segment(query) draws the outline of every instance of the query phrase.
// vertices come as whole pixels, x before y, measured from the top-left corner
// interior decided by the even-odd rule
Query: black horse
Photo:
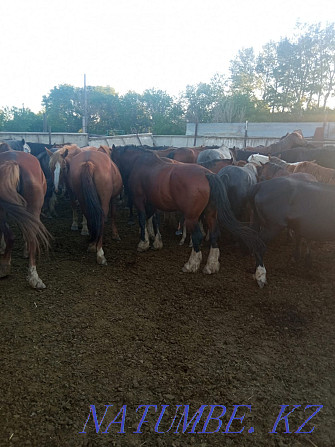
[[[302,237],[308,241],[326,241],[335,240],[335,186],[314,182],[309,182],[298,180],[292,176],[281,177],[261,182],[251,188],[249,198],[254,214],[253,228],[259,231],[260,238],[267,244],[286,228],[293,230],[296,237],[296,258],[300,258],[300,245]],[[259,286],[263,287],[266,282],[266,271],[263,261],[265,247],[254,252],[256,260],[256,267],[255,278]]]
[[[227,166],[222,168],[217,174],[225,185],[229,200],[235,217],[239,220],[246,220],[247,206],[249,194],[251,187],[257,183],[257,169],[254,164],[249,163],[243,167],[235,166]]]
[[[11,139],[4,139],[0,141],[0,142],[7,143],[10,147],[12,150],[21,151],[28,153],[31,153],[30,146],[26,143],[24,139],[19,140]]]
[[[47,185],[47,189],[44,201],[43,210],[46,214],[47,217],[56,217],[57,215],[55,210],[56,196],[54,189],[52,174],[49,165],[50,157],[45,150],[45,145],[44,147],[44,151],[39,153],[36,157],[40,164],[46,179]],[[57,147],[52,148],[48,149],[52,152],[54,152],[59,148]]]
[[[31,154],[37,157],[39,154],[44,153],[45,153],[45,148],[52,149],[56,147],[58,147],[54,144],[49,144],[41,143],[29,142],[26,144],[28,144],[30,148]]]

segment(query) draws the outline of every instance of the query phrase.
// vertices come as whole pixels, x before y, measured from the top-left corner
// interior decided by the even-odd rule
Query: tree
[[[139,133],[148,132],[150,128],[150,116],[147,110],[146,110],[140,94],[130,91],[124,95],[120,99],[120,111],[119,120],[121,129],[123,129],[125,134],[129,133]]]
[[[107,135],[114,132],[116,130],[121,130],[120,117],[120,100],[115,91],[115,89],[109,86],[104,87],[100,86],[87,88],[88,116],[88,132],[92,134]]]
[[[5,131],[20,132],[43,132],[43,115],[40,111],[37,115],[28,108],[19,108],[13,107],[10,109],[6,109],[3,113],[3,128]],[[1,113],[0,115],[0,123],[1,121]]]
[[[42,104],[46,107],[45,108],[48,124],[51,128],[53,132],[78,132],[82,126],[82,117],[83,111],[81,97],[82,89],[77,88],[67,84],[62,84],[52,89],[47,96],[43,96]]]
[[[150,89],[145,91],[142,96],[142,99],[144,106],[150,117],[150,131],[154,134],[158,135],[179,134],[185,134],[185,128],[182,105],[174,101],[174,99],[165,92],[161,90]]]

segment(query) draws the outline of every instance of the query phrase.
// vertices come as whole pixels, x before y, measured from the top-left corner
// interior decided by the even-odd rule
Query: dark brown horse
[[[46,190],[46,182],[45,177],[38,161],[35,157],[25,152],[9,151],[0,154],[0,239],[2,240],[0,262],[0,277],[6,276],[10,273],[11,259],[11,253],[14,240],[14,236],[7,223],[7,215],[11,217],[18,225],[23,235],[26,245],[26,251],[29,258],[29,265],[27,278],[30,286],[37,289],[41,289],[46,287],[42,280],[38,276],[36,268],[36,255],[39,251],[41,242],[44,247],[48,248],[49,244],[49,234],[40,220],[40,214],[43,203]]]
[[[184,216],[187,230],[192,234],[193,248],[189,259],[183,268],[183,272],[195,272],[199,269],[202,258],[200,247],[203,236],[198,223],[200,217],[204,212],[210,235],[210,253],[205,267],[203,271],[208,274],[215,273],[219,270],[219,249],[217,243],[218,234],[217,215],[220,224],[235,235],[241,238],[252,251],[261,243],[252,231],[238,222],[232,213],[226,191],[220,179],[208,170],[196,164],[166,163],[150,151],[145,151],[132,148],[114,148],[112,155],[113,159],[119,167],[122,173],[128,177],[128,185],[133,195],[134,203],[138,210],[141,234],[138,246],[138,251],[146,251],[149,247],[149,240],[146,229],[146,220],[157,210],[169,212],[174,211],[180,211]],[[154,222],[155,239],[153,248],[162,248],[162,243],[157,222]]]
[[[71,190],[75,195],[86,218],[90,237],[89,251],[93,251],[97,253],[97,263],[101,265],[106,265],[107,263],[102,246],[104,223],[107,217],[111,200],[121,193],[122,183],[121,175],[117,167],[106,154],[100,151],[89,150],[80,152],[68,161],[68,180]],[[114,221],[115,205],[113,202],[111,207],[112,215],[112,226],[113,238],[119,239],[118,233]]]

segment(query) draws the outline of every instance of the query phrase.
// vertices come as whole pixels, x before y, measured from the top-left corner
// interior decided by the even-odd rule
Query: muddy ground
[[[166,223],[161,227],[165,246],[161,252],[136,253],[138,237],[137,227],[127,227],[127,210],[120,210],[117,222],[122,242],[112,241],[108,226],[104,246],[109,266],[101,267],[96,264],[94,255],[86,252],[87,238],[70,231],[70,211],[67,203],[58,208],[60,218],[43,221],[54,237],[49,257],[42,255],[37,269],[48,288],[40,293],[30,289],[25,279],[27,263],[21,256],[22,242],[18,236],[13,256],[11,277],[0,280],[1,334],[0,361],[0,446],[60,446],[313,446],[321,447],[335,445],[334,327],[335,319],[334,283],[335,275],[335,244],[317,244],[313,251],[313,266],[310,270],[291,261],[292,246],[286,243],[285,234],[271,246],[266,257],[269,284],[261,291],[252,278],[253,261],[229,240],[221,242],[221,270],[217,275],[183,274],[180,269],[188,258],[190,248],[178,246],[178,238]],[[315,430],[310,434],[286,434],[285,420],[278,422],[276,435],[271,433],[282,405],[301,405],[288,419],[290,432],[294,432],[317,407],[305,409],[306,405],[324,405],[321,410],[301,431]],[[211,405],[225,405],[226,410],[219,433],[201,434]],[[191,417],[201,405],[207,405],[192,435],[192,423],[183,435],[182,407],[176,405],[189,405]],[[84,427],[93,403],[100,423],[107,405],[111,404],[97,434],[92,416]],[[143,407],[136,412],[139,405],[157,405],[157,412],[151,407],[139,434],[135,434],[143,413]],[[235,419],[228,428],[235,405],[249,405],[252,409],[238,407],[235,418],[244,416],[243,421]],[[111,424],[107,433],[103,433],[119,411],[118,422],[124,417],[124,424]],[[207,432],[218,429],[218,421],[209,421]],[[163,408],[167,408],[159,426],[154,427]],[[223,408],[216,407],[213,417],[218,416]],[[241,434],[221,433],[227,431],[239,431],[245,427]],[[207,256],[208,248],[205,243],[203,253]]]

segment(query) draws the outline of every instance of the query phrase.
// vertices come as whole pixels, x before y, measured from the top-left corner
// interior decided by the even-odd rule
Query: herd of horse
[[[102,146],[81,148],[73,144],[55,146],[33,143],[6,141],[0,143],[0,278],[10,274],[11,254],[14,238],[9,222],[17,222],[25,242],[24,255],[29,258],[28,281],[32,288],[41,289],[46,287],[36,271],[36,258],[41,246],[48,249],[51,236],[40,219],[41,212],[55,214],[55,197],[65,191],[70,199],[73,213],[72,230],[78,230],[78,203],[83,215],[82,234],[90,236],[88,250],[96,253],[97,264],[107,265],[103,247],[104,226],[110,214],[113,238],[119,240],[115,219],[116,200],[124,190],[128,197],[129,210],[136,206],[141,236],[136,250],[143,252],[150,248],[161,249],[163,245],[160,229],[160,213],[178,212],[187,233],[191,234],[191,255],[181,270],[194,273],[199,270],[202,260],[201,246],[206,232],[210,247],[209,253],[203,272],[207,274],[217,273],[220,268],[218,239],[222,229],[227,230],[256,260],[254,277],[261,288],[267,283],[264,259],[267,244],[286,227],[295,237],[295,258],[300,259],[302,239],[307,242],[307,258],[310,253],[309,242],[335,240],[335,148],[312,148],[298,130],[267,147],[229,149],[225,147],[155,148],[133,146],[117,147]],[[299,150],[299,155],[294,160],[289,154]]]

